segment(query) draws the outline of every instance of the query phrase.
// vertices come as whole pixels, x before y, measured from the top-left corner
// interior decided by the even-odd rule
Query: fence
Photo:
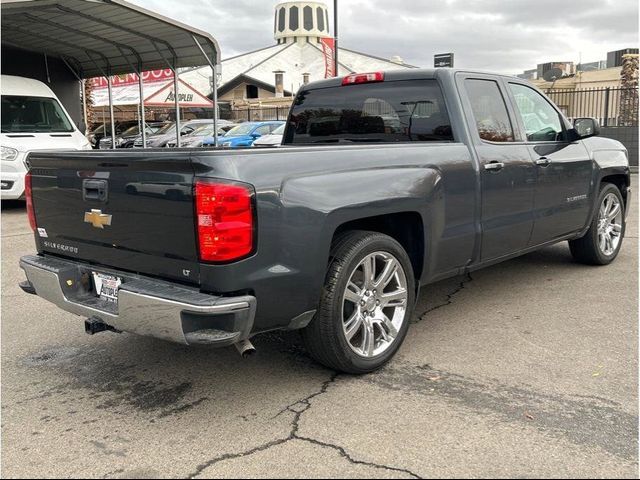
[[[638,126],[638,90],[634,88],[608,87],[606,88],[576,89],[553,89],[545,92],[554,103],[571,119],[583,117],[593,117],[598,119],[601,125],[606,127],[625,126]]]
[[[233,122],[256,121],[271,121],[269,120],[283,121],[287,119],[290,107],[288,106],[278,106],[276,107],[240,108],[242,109],[221,110],[220,114],[223,119],[232,121]]]

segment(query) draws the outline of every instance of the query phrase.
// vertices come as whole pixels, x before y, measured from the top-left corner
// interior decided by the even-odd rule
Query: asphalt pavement
[[[315,364],[304,351],[295,332],[255,337],[258,355],[244,361],[233,348],[218,350],[185,347],[129,334],[85,335],[82,319],[59,310],[39,298],[25,294],[16,286],[24,277],[18,266],[18,257],[35,251],[23,204],[2,205],[2,477],[130,478],[279,477],[495,477],[638,478],[638,205],[636,191],[623,248],[614,265],[593,268],[572,262],[566,242],[462,277],[423,288],[408,336],[396,359],[378,373],[357,377],[337,374]]]

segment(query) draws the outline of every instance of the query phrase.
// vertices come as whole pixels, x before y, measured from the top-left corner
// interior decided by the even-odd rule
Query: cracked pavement
[[[295,332],[266,334],[255,339],[258,355],[245,361],[232,349],[190,348],[126,334],[84,335],[81,318],[59,311],[38,298],[23,294],[16,285],[24,277],[17,265],[18,257],[34,250],[24,210],[18,203],[2,207],[2,477],[112,478],[309,477],[319,478],[528,477],[637,477],[638,395],[638,206],[635,197],[623,247],[617,262],[607,267],[587,267],[572,262],[565,243],[468,275],[439,282],[422,290],[405,344],[388,367],[365,377],[337,374],[315,364],[306,355]]]

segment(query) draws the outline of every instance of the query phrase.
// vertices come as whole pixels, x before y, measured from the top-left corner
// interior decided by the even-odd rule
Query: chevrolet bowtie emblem
[[[105,225],[110,226],[111,224],[112,215],[107,214],[103,214],[100,209],[93,209],[89,212],[85,212],[84,217],[84,222],[92,224],[93,227],[103,229]]]

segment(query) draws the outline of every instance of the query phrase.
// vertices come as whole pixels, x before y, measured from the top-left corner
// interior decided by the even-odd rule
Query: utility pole
[[[337,77],[338,75],[338,34],[338,0],[334,0],[334,76]]]

